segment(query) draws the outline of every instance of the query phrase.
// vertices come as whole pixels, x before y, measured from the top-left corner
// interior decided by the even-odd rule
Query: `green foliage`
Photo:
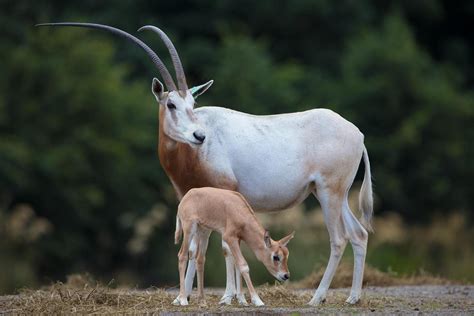
[[[229,101],[235,104],[235,108],[251,113],[258,114],[293,111],[301,99],[298,95],[298,86],[301,82],[303,77],[303,71],[300,65],[290,63],[277,65],[271,58],[264,48],[248,38],[238,37],[228,37],[223,39],[222,45],[218,51],[218,62],[212,72],[216,84],[212,87],[215,104],[230,105]]]
[[[26,44],[10,50],[11,57],[0,80],[1,117],[0,170],[2,202],[14,205],[19,202],[30,203],[38,215],[47,217],[53,227],[54,234],[45,239],[37,248],[38,271],[57,277],[84,265],[86,261],[93,262],[94,269],[105,272],[116,265],[114,261],[126,255],[125,245],[131,233],[129,227],[123,226],[119,220],[123,214],[132,213],[136,216],[149,210],[161,185],[166,183],[155,154],[156,134],[156,108],[147,90],[148,83],[126,82],[127,67],[112,62],[113,49],[108,41],[91,39],[82,32],[57,31],[53,37],[50,30],[35,30],[34,34],[28,35]]]
[[[380,30],[365,31],[350,42],[341,62],[342,79],[334,81],[332,89],[335,108],[342,112],[364,132],[372,161],[377,185],[376,191],[380,199],[381,209],[394,209],[403,213],[409,218],[428,219],[432,211],[443,211],[458,208],[467,210],[473,204],[472,195],[466,191],[474,174],[474,168],[466,165],[466,159],[471,153],[474,118],[474,99],[471,93],[463,93],[456,81],[456,71],[442,65],[435,65],[430,57],[418,47],[413,36],[404,20],[397,14],[388,17]]]

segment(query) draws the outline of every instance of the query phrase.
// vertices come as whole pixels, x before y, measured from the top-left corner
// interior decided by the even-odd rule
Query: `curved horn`
[[[35,25],[37,26],[63,26],[82,27],[99,29],[104,30],[123,37],[131,41],[136,44],[144,50],[148,55],[152,61],[156,66],[162,77],[169,91],[177,90],[172,78],[169,72],[164,64],[154,51],[143,42],[129,33],[113,27],[105,25],[90,23],[63,22],[62,22],[60,23],[45,23]]]
[[[138,31],[146,30],[150,30],[158,34],[168,49],[172,59],[176,74],[178,86],[181,91],[185,91],[189,89],[188,88],[183,67],[181,61],[177,52],[172,42],[166,34],[162,30],[154,26],[148,25],[140,28]]]

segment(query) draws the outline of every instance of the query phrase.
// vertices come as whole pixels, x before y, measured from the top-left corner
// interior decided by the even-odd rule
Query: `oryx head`
[[[205,128],[200,125],[194,114],[195,99],[212,85],[212,80],[204,84],[188,89],[183,67],[177,52],[171,41],[165,33],[159,28],[152,26],[144,26],[138,30],[150,30],[158,34],[168,49],[175,69],[178,87],[176,87],[171,75],[162,61],[152,49],[139,39],[132,35],[119,29],[105,25],[89,23],[64,22],[62,23],[50,23],[40,24],[37,26],[63,26],[86,27],[104,30],[128,39],[140,47],[146,52],[157,68],[164,82],[164,86],[159,80],[154,78],[152,82],[152,91],[160,106],[160,115],[162,115],[163,130],[166,135],[175,141],[184,143],[201,145],[205,140],[206,134]]]

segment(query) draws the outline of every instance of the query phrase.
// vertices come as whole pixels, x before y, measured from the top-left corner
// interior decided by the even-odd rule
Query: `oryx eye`
[[[276,261],[280,261],[280,258],[279,257],[275,255],[274,257],[273,255],[273,260]]]
[[[171,102],[167,103],[168,110],[169,109],[176,109],[176,106],[172,103]]]

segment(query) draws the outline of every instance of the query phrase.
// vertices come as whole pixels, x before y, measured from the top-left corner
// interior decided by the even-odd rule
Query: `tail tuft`
[[[361,223],[367,231],[371,232],[375,231],[372,226],[373,208],[373,200],[372,183],[370,165],[368,154],[366,149],[364,145],[363,159],[365,166],[365,170],[364,179],[361,188],[359,196],[359,209],[362,214],[360,221]]]

